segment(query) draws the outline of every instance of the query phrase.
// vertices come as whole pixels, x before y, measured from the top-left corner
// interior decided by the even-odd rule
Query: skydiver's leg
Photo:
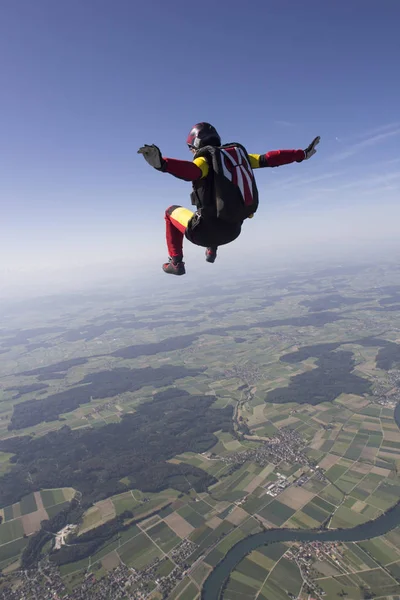
[[[183,257],[183,239],[188,224],[194,213],[188,209],[177,205],[173,205],[168,208],[165,213],[166,229],[166,238],[168,251],[170,258],[180,258],[181,261]]]
[[[217,255],[217,249],[219,249],[215,246],[216,247],[208,247],[207,246],[205,256],[206,254],[206,261],[210,263],[214,263],[216,259]]]
[[[179,275],[183,275],[185,273],[185,269],[183,261],[183,239],[188,223],[193,216],[194,213],[188,209],[177,205],[173,205],[168,208],[165,213],[166,229],[166,239],[169,256],[169,262],[163,265],[163,270],[168,273]]]

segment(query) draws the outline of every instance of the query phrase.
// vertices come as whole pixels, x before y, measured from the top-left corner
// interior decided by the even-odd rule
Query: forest
[[[327,310],[340,308],[344,306],[351,306],[355,304],[361,303],[365,303],[368,299],[368,297],[345,297],[340,294],[330,294],[332,295],[323,296],[316,299],[306,300],[300,301],[299,305],[303,306],[308,307],[310,311],[323,311]]]
[[[265,402],[278,403],[296,402],[300,404],[307,403],[312,405],[332,401],[342,393],[361,395],[371,393],[371,383],[367,380],[352,373],[355,366],[352,352],[344,351],[326,351],[330,344],[325,344],[316,363],[317,368],[295,376],[291,378],[288,387],[274,389],[267,394]],[[301,354],[303,361],[307,356],[307,350]]]
[[[400,345],[391,341],[384,340],[380,338],[369,337],[362,340],[358,340],[356,343],[365,347],[375,347],[373,346],[381,347],[376,357],[376,363],[377,367],[383,370],[388,370],[396,366],[400,366]]]
[[[100,399],[114,397],[125,392],[138,390],[145,385],[151,385],[157,388],[171,385],[176,379],[184,377],[195,377],[205,369],[191,369],[170,365],[166,365],[155,369],[150,367],[135,369],[123,367],[86,375],[77,385],[66,390],[49,396],[19,403],[15,405],[8,429],[13,430],[21,429],[35,425],[42,422],[57,420],[62,413],[66,413],[74,410],[82,404],[88,403],[93,399]]]
[[[21,375],[28,376],[32,376],[34,375],[41,376],[45,379],[47,375],[60,374],[65,373],[68,369],[88,363],[88,359],[83,357],[78,358],[74,358],[52,364],[47,366],[37,368],[22,372]]]
[[[49,387],[48,384],[38,383],[31,383],[33,384],[21,385],[19,386],[17,385],[7,388],[3,391],[18,392],[13,396],[13,400],[18,399],[24,394],[41,391]]]
[[[66,342],[74,342],[79,340],[90,341],[101,336],[105,333],[119,329],[130,330],[128,329],[135,330],[146,329],[151,330],[160,327],[165,327],[165,319],[146,321],[139,320],[133,316],[131,317],[127,316],[97,324],[88,324],[76,329],[68,329],[61,337]],[[170,326],[182,324],[180,320],[169,320],[168,322]],[[175,318],[177,315],[175,312],[174,314]]]
[[[134,345],[122,348],[114,352],[112,356],[128,359],[132,359],[145,355],[153,355],[162,352],[167,352],[187,348],[202,335],[218,335],[223,336],[236,331],[246,331],[251,328],[267,328],[282,326],[288,326],[303,327],[307,326],[322,327],[326,324],[335,322],[343,318],[336,313],[325,311],[327,312],[311,313],[303,316],[272,320],[270,319],[251,324],[247,323],[239,325],[234,325],[226,327],[208,329],[198,333],[183,335],[165,339],[156,343]]]
[[[44,335],[48,335],[54,333],[58,333],[64,331],[64,328],[60,327],[42,327],[38,328],[19,330],[13,330],[3,332],[6,336],[8,333],[12,337],[8,337],[2,340],[2,346],[5,348],[11,348],[15,346],[27,344],[33,338]]]
[[[319,358],[329,354],[333,351],[340,347],[344,342],[334,342],[311,345],[301,347],[294,352],[288,353],[279,358],[281,362],[285,362],[290,364],[297,363],[301,362],[310,358]]]
[[[376,366],[383,370],[388,370],[396,366],[400,365],[400,345],[391,341],[385,340],[381,338],[369,337],[358,339],[353,341],[349,340],[345,342],[335,342],[311,345],[302,347],[296,351],[285,355],[280,358],[280,362],[295,363],[300,362],[312,357],[319,358],[317,357],[329,356],[330,352],[335,350],[344,344],[353,344],[365,347],[375,347],[380,348],[376,356]]]
[[[135,413],[125,415],[120,422],[106,425],[100,428],[84,428],[73,430],[66,426],[40,437],[22,436],[0,441],[0,451],[12,453],[13,469],[0,478],[0,507],[15,503],[32,491],[62,487],[72,487],[82,492],[84,503],[89,504],[132,488],[153,492],[170,487],[186,492],[191,485],[198,491],[204,490],[215,480],[201,469],[190,465],[166,463],[166,461],[178,454],[189,451],[197,453],[206,451],[219,441],[213,432],[220,430],[232,432],[232,406],[217,410],[211,407],[215,399],[211,396],[196,396],[175,388],[171,388],[156,394],[151,401],[139,405]],[[119,481],[126,476],[129,480],[129,486]]]

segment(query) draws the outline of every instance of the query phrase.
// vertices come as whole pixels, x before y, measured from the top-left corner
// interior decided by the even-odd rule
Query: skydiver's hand
[[[316,149],[315,148],[320,141],[320,136],[317,136],[305,150],[304,149],[305,156],[304,160],[308,160],[310,158],[316,153]]]
[[[150,145],[146,144],[138,150],[138,153],[143,155],[148,164],[154,168],[158,170],[163,170],[163,168],[166,163],[162,156],[160,149],[154,144]]]

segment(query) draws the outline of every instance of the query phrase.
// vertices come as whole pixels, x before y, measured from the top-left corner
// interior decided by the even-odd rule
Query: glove
[[[308,160],[310,158],[316,153],[316,149],[315,148],[320,141],[320,136],[318,136],[314,138],[314,139],[311,143],[304,151],[305,155],[304,160]]]
[[[146,144],[138,150],[138,153],[143,155],[148,164],[154,168],[158,170],[163,170],[167,162],[162,157],[160,149],[154,144],[150,145]]]

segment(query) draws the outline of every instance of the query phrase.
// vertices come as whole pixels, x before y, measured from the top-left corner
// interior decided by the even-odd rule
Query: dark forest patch
[[[85,364],[88,362],[88,358],[81,357],[79,358],[71,359],[63,361],[46,366],[37,368],[27,371],[21,372],[20,375],[29,376],[34,375],[38,375],[42,377],[47,376],[45,375],[61,374],[65,373],[71,368]]]
[[[355,366],[353,354],[347,351],[331,351],[327,343],[319,352],[315,369],[291,378],[288,387],[274,389],[266,395],[266,402],[277,403],[284,403],[293,402],[301,404],[305,403],[315,405],[324,402],[332,401],[342,393],[355,394],[361,396],[371,392],[371,382],[352,373]],[[307,352],[303,352],[302,359],[308,358]],[[292,352],[292,359],[285,362],[295,362]]]
[[[10,461],[16,463],[11,471],[0,478],[0,506],[6,506],[18,501],[31,491],[69,486],[81,491],[86,502],[94,502],[128,489],[119,480],[128,476],[131,488],[154,492],[170,487],[187,492],[192,485],[198,492],[216,480],[200,469],[187,465],[176,465],[164,462],[176,455],[189,451],[197,453],[206,451],[218,441],[213,432],[220,430],[232,431],[232,407],[213,409],[214,396],[193,396],[185,391],[173,388],[156,394],[152,400],[139,406],[135,414],[124,415],[120,423],[106,425],[102,427],[72,430],[67,426],[37,438],[29,436],[10,438],[0,442],[0,451],[9,452],[15,455]]]
[[[320,312],[302,316],[283,319],[269,320],[262,321],[251,324],[235,325],[223,328],[211,328],[198,333],[188,334],[165,339],[155,343],[135,345],[122,348],[114,352],[112,356],[130,359],[145,355],[152,355],[163,352],[168,352],[183,349],[189,346],[202,335],[227,335],[231,332],[240,331],[246,331],[252,328],[271,328],[281,326],[287,326],[304,327],[308,326],[321,327],[329,323],[333,323],[343,318],[339,315],[331,312]]]
[[[339,294],[333,294],[325,296],[316,299],[308,300],[304,300],[299,303],[301,305],[309,308],[310,311],[323,311],[337,308],[341,308],[346,306],[350,306],[364,302],[368,300],[367,298],[345,297]]]
[[[49,387],[47,384],[33,383],[31,384],[23,385],[17,386],[19,385],[9,387],[4,390],[7,391],[15,391],[18,393],[12,399],[19,399],[22,395],[43,390]]]
[[[11,331],[7,333],[13,334],[12,337],[7,338],[2,340],[2,346],[5,348],[11,348],[15,346],[27,344],[33,338],[38,337],[42,335],[47,335],[53,333],[59,333],[66,330],[64,328],[56,327],[43,327],[39,328],[35,328],[23,330],[15,331]]]
[[[73,411],[82,404],[88,403],[93,399],[100,399],[117,396],[122,393],[135,391],[146,385],[151,385],[156,388],[172,385],[176,379],[190,376],[194,377],[200,374],[205,369],[189,369],[170,365],[166,365],[156,369],[149,367],[137,369],[119,368],[86,375],[79,383],[79,385],[44,398],[26,401],[15,405],[9,429],[20,429],[38,424],[45,421],[57,420],[61,414]]]

